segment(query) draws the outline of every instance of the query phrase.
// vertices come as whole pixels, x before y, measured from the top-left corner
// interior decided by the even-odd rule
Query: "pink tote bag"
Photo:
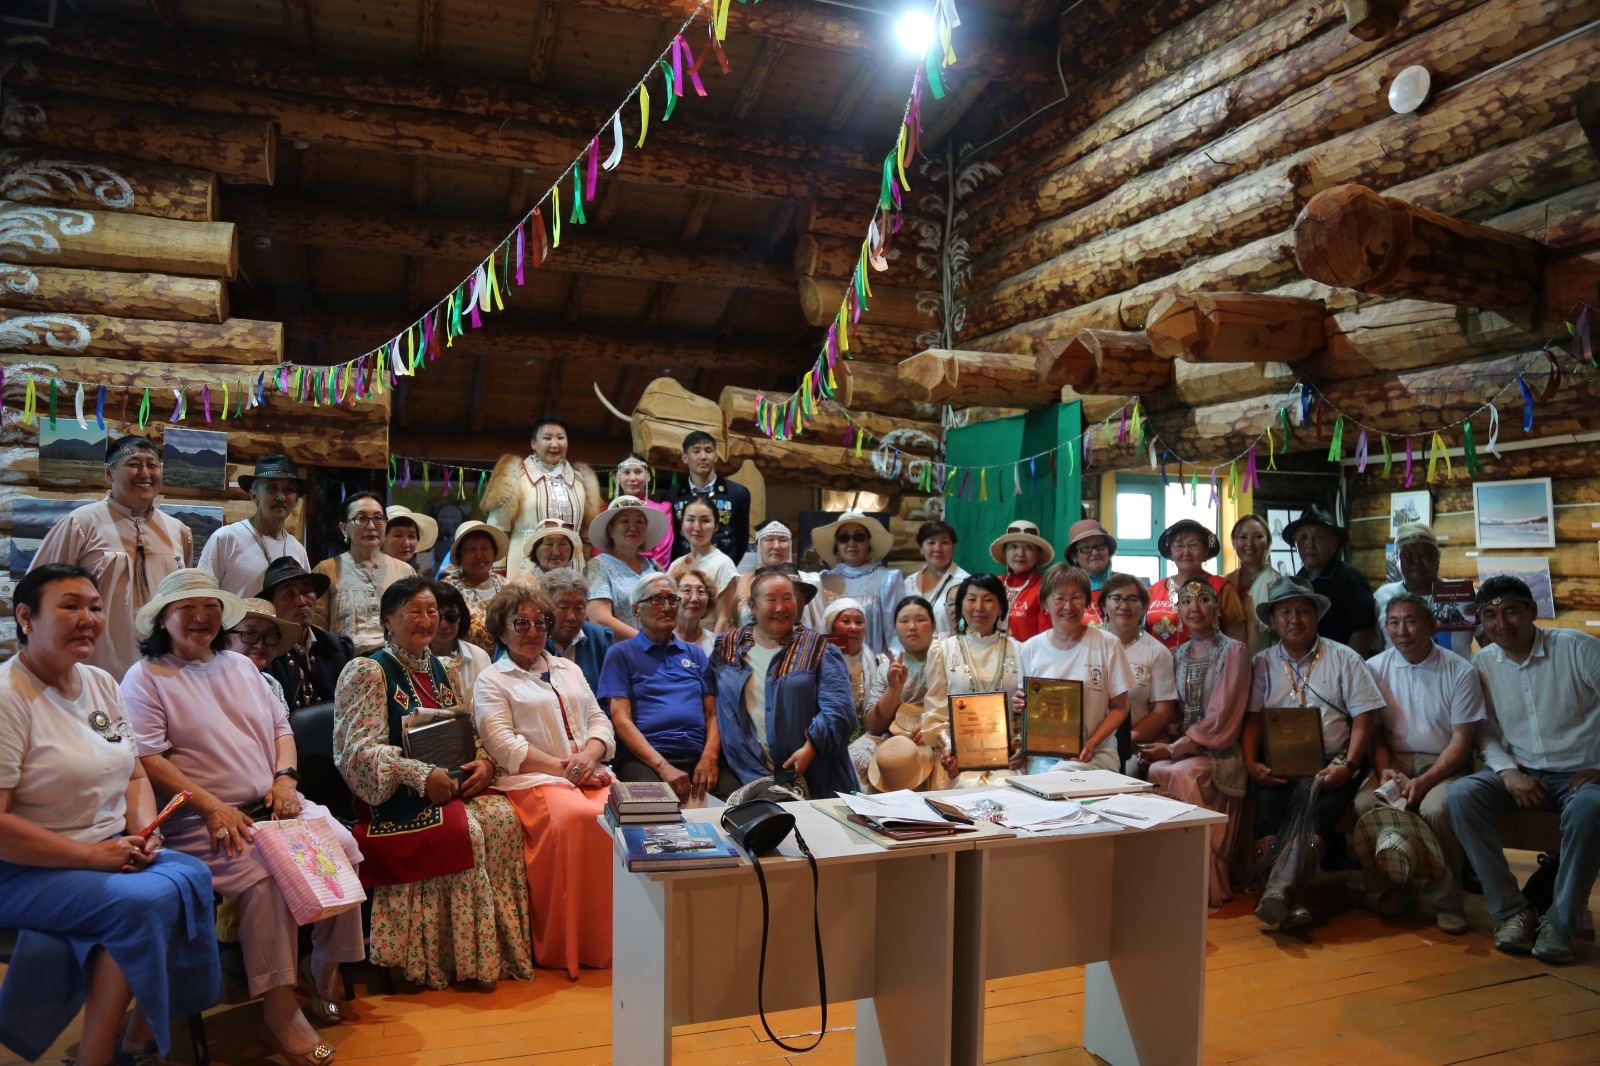
[[[312,819],[288,819],[258,822],[253,828],[254,842],[264,864],[278,886],[296,922],[303,926],[359,907],[367,898],[356,872],[325,818],[320,816]]]

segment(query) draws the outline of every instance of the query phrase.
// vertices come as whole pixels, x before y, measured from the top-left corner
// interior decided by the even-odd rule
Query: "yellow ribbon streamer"
[[[644,145],[650,122],[650,94],[647,86],[642,83],[639,86],[639,99],[641,114],[641,132],[636,147],[640,149]]]
[[[561,236],[561,226],[560,189],[559,184],[551,186],[553,234],[552,246],[559,249]]]

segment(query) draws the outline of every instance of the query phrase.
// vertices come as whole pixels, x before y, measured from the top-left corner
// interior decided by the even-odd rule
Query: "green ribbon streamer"
[[[893,168],[894,156],[892,152],[891,155],[886,157],[883,164],[879,207],[886,212],[894,209],[893,193],[894,179]]]
[[[1380,476],[1384,478],[1389,478],[1392,465],[1392,451],[1386,434],[1380,437],[1382,443],[1384,456],[1384,464]]]
[[[138,427],[142,430],[148,422],[150,414],[150,394],[147,387],[143,392],[142,399],[138,411]]]
[[[1287,408],[1280,410],[1282,425],[1282,441],[1277,454],[1287,454],[1292,430],[1291,423]]]
[[[675,88],[675,83],[670,65],[664,60],[657,60],[662,71],[666,87],[666,98],[662,121],[666,121],[670,119],[672,113],[675,108],[678,95]]]
[[[577,224],[586,224],[587,220],[582,204],[582,193],[577,165],[571,171],[573,191],[572,208],[569,218],[569,222]]]
[[[1478,458],[1473,428],[1470,421],[1464,424],[1463,441],[1463,446],[1465,462],[1468,471],[1469,477],[1476,477],[1479,471],[1480,466]]]
[[[932,57],[932,48],[925,57],[924,65],[930,91],[935,99],[942,99],[945,94],[939,71],[939,65]]]
[[[1338,463],[1342,458],[1342,441],[1344,426],[1344,420],[1342,414],[1337,417],[1328,454],[1328,460]]]
[[[1198,494],[1198,468],[1192,470],[1190,482],[1191,494],[1191,504],[1197,504]]]
[[[49,401],[49,425],[53,431],[57,426],[57,393],[58,381],[53,378],[50,381]]]

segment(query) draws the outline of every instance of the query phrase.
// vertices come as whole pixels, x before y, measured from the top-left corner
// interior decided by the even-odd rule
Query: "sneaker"
[[[1532,909],[1525,909],[1496,923],[1494,936],[1495,948],[1501,951],[1512,954],[1528,954],[1533,947],[1538,918]]]
[[[1463,913],[1455,911],[1438,910],[1435,917],[1436,925],[1439,930],[1448,934],[1457,935],[1465,933],[1468,928],[1468,924]]]
[[[1532,946],[1532,954],[1541,961],[1554,964],[1569,964],[1575,959],[1575,944],[1573,938],[1562,925],[1547,915],[1539,923],[1536,942]]]

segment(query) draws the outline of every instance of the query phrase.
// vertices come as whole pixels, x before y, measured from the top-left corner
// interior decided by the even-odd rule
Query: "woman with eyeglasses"
[[[1117,771],[1122,767],[1116,744],[1116,732],[1127,716],[1128,696],[1134,678],[1120,640],[1111,633],[1088,626],[1084,617],[1090,605],[1091,582],[1088,574],[1076,567],[1061,563],[1047,571],[1042,580],[1041,596],[1052,623],[1050,629],[1024,642],[1020,655],[1023,678],[1073,679],[1082,683],[1082,745],[1075,759],[1032,759],[1024,771],[1034,773],[1056,770],[1103,769]],[[1021,690],[1014,695],[1014,705],[1019,714],[1024,710]]]
[[[242,602],[247,610],[241,621],[228,631],[228,649],[246,657],[256,666],[286,711],[290,710],[286,695],[280,681],[267,671],[271,663],[299,643],[304,634],[304,627],[276,617],[274,606],[266,600],[247,598]]]
[[[1142,764],[1136,757],[1136,745],[1168,737],[1176,720],[1177,692],[1174,677],[1171,652],[1143,630],[1142,626],[1149,603],[1148,593],[1138,578],[1127,574],[1112,574],[1102,587],[1100,601],[1105,621],[1105,629],[1117,637],[1129,662],[1133,680],[1128,692],[1128,717],[1117,732],[1118,753],[1125,772],[1142,777]]]
[[[1258,514],[1249,513],[1239,517],[1232,528],[1229,538],[1240,566],[1225,576],[1239,598],[1247,621],[1246,631],[1248,647],[1252,655],[1267,649],[1276,639],[1271,626],[1263,623],[1256,617],[1255,604],[1269,597],[1273,583],[1282,575],[1270,563],[1272,536],[1267,520]]]
[[[699,803],[709,793],[725,798],[733,789],[732,774],[724,774],[719,765],[721,747],[716,719],[715,685],[707,654],[675,633],[675,622],[688,600],[683,598],[684,589],[666,575],[652,575],[635,585],[632,608],[640,634],[608,649],[596,696],[606,702],[616,734],[617,749],[612,772],[623,781],[662,781],[674,789],[681,802]]]
[[[438,631],[428,647],[442,661],[456,670],[461,692],[469,696],[478,677],[491,663],[488,652],[477,644],[469,642],[462,637],[463,630],[469,623],[471,615],[463,594],[455,585],[440,582],[435,590],[439,613]]]
[[[682,599],[677,616],[675,635],[684,642],[698,647],[709,656],[714,646],[715,634],[704,627],[704,619],[708,612],[712,596],[712,583],[710,578],[697,569],[691,567],[681,572],[678,578],[678,593]]]
[[[470,697],[462,691],[456,671],[429,650],[439,626],[439,585],[413,576],[386,588],[380,610],[386,641],[381,649],[348,663],[337,686],[333,745],[334,759],[354,795],[364,859],[360,875],[371,896],[370,959],[375,965],[396,968],[410,983],[438,990],[458,980],[489,988],[502,978],[526,980],[533,976],[522,828],[514,806],[490,788],[496,768],[479,739],[472,759],[453,767],[411,756],[407,733],[421,727],[455,727],[452,721],[469,715]]]
[[[932,741],[932,751],[941,757],[946,774],[954,778],[957,772],[949,736],[949,698],[955,696],[997,691],[1016,692],[1021,684],[1020,642],[1008,635],[1002,624],[1006,614],[1006,590],[997,576],[979,573],[966,578],[956,589],[957,616],[954,635],[931,643],[923,672],[927,679],[923,735]],[[962,784],[982,783],[988,774],[964,773]]]
[[[349,543],[346,552],[318,563],[312,571],[328,579],[329,589],[319,598],[312,621],[320,628],[351,637],[358,656],[378,650],[385,643],[379,607],[384,592],[392,583],[416,575],[411,566],[383,552],[387,515],[382,501],[373,493],[363,492],[350,496],[342,506],[339,530]]]
[[[523,829],[523,859],[532,908],[533,954],[539,966],[562,970],[575,981],[581,967],[607,968],[611,963],[611,840],[595,823],[604,810],[612,777],[605,764],[615,753],[614,729],[576,664],[549,653],[546,640],[555,620],[555,606],[544,590],[513,583],[491,602],[486,621],[504,655],[479,677],[474,689],[474,715],[480,736],[496,767],[495,785],[512,804]]]
[[[664,514],[649,507],[638,497],[618,496],[588,527],[589,542],[598,552],[589,562],[584,575],[589,585],[588,621],[609,627],[618,641],[631,638],[638,632],[629,622],[628,607],[633,586],[644,575],[659,572],[659,567],[642,553],[668,538],[669,522]]]
[[[1216,535],[1194,519],[1182,519],[1164,530],[1158,541],[1159,554],[1175,563],[1176,572],[1172,576],[1152,583],[1150,594],[1150,605],[1146,618],[1147,631],[1169,649],[1175,650],[1190,637],[1177,605],[1177,588],[1195,580],[1202,580],[1211,585],[1218,599],[1222,631],[1240,643],[1247,641],[1247,621],[1238,592],[1227,578],[1204,572],[1203,565],[1220,554],[1220,543]]]
[[[1149,778],[1164,794],[1227,815],[1227,823],[1212,828],[1208,902],[1213,909],[1227,901],[1246,874],[1248,839],[1243,815],[1248,779],[1240,742],[1251,686],[1251,657],[1245,645],[1220,632],[1218,596],[1209,581],[1202,578],[1183,583],[1178,589],[1178,608],[1191,638],[1180,646],[1175,656],[1181,711],[1178,739],[1142,743],[1139,755],[1149,763]]]
[[[690,568],[698,570],[712,581],[712,601],[707,613],[712,619],[711,628],[714,633],[724,632],[735,624],[737,571],[731,558],[715,546],[712,539],[717,531],[717,514],[711,503],[704,497],[696,496],[683,506],[680,522],[680,528],[690,552],[673,561],[667,572],[677,580]]]
[[[1093,519],[1083,519],[1071,525],[1063,555],[1066,562],[1079,568],[1089,577],[1091,585],[1091,605],[1085,614],[1086,624],[1100,628],[1104,622],[1101,606],[1103,588],[1113,572],[1112,561],[1117,549],[1117,540],[1107,532],[1100,522]]]

